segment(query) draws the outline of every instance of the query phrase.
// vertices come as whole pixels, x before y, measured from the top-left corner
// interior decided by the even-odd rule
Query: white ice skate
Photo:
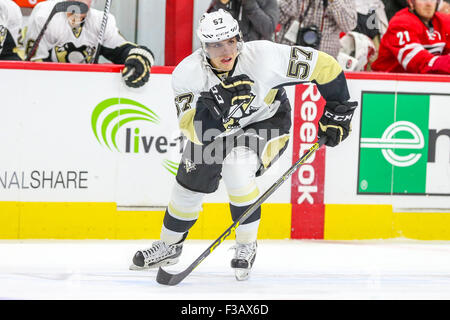
[[[165,266],[172,265],[178,262],[182,249],[183,243],[168,245],[164,242],[159,240],[153,243],[151,248],[145,250],[141,250],[137,251],[133,258],[133,263],[130,267],[130,270],[141,270],[145,269],[156,268],[160,266]]]
[[[231,267],[235,269],[235,276],[237,280],[241,281],[249,279],[250,272],[256,257],[257,243],[256,241],[248,244],[236,244],[233,248],[235,249],[235,253],[234,257],[231,261]]]

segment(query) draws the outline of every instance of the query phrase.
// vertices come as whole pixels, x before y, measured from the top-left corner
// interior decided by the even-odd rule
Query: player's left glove
[[[124,64],[126,65],[122,72],[122,76],[127,86],[135,88],[138,88],[144,85],[149,80],[152,64],[153,66],[154,61],[152,53],[145,47],[137,47],[130,50]]]
[[[358,104],[357,102],[345,102],[343,103],[332,101],[326,103],[323,114],[319,121],[319,130],[318,137],[327,136],[327,140],[325,144],[330,147],[334,147],[347,138],[351,131],[351,121],[355,110]]]

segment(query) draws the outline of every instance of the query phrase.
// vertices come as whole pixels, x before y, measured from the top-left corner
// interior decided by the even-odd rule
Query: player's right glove
[[[326,103],[323,114],[319,121],[319,131],[318,135],[319,139],[323,136],[327,136],[326,144],[327,146],[334,147],[347,138],[351,131],[351,121],[355,110],[358,104],[357,102],[345,102],[343,103],[332,101]]]
[[[215,119],[220,119],[225,117],[231,107],[249,99],[250,97],[251,87],[254,83],[246,74],[236,76],[227,78],[222,82],[214,86],[207,92],[202,92],[197,102],[206,106],[209,110]]]

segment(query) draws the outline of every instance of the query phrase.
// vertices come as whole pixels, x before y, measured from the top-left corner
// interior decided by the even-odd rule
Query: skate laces
[[[145,260],[150,260],[150,261],[158,259],[169,255],[172,253],[171,246],[167,246],[164,242],[159,240],[153,243],[151,248],[144,250],[141,251],[143,255]],[[175,246],[172,247],[175,248]]]
[[[255,251],[256,246],[254,242],[253,243],[247,244],[237,244],[231,248],[233,248],[236,249],[235,254],[235,259],[240,259],[249,260],[251,256]]]

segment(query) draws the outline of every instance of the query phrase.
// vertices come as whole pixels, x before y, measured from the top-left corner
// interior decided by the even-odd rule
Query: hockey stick
[[[50,22],[55,15],[55,14],[63,12],[67,12],[75,14],[85,14],[89,10],[88,6],[84,3],[77,1],[62,1],[64,2],[59,2],[54,6],[34,43],[25,60],[26,61],[30,61],[35,54],[41,41],[48,26]]]
[[[91,63],[93,64],[97,64],[99,59],[100,51],[100,46],[102,45],[103,41],[104,34],[106,29],[106,26],[108,21],[108,17],[112,0],[106,0],[103,17],[100,31],[99,32],[97,42],[97,46],[95,50],[94,58]]]
[[[201,255],[182,272],[175,274],[169,273],[160,266],[158,271],[156,281],[161,284],[174,286],[179,283],[184,279],[216,248],[239,226],[239,224],[247,218],[264,202],[303,164],[310,158],[312,154],[322,146],[326,141],[327,136],[323,136],[290,168],[262,195],[258,199],[255,203],[248,208],[228,229],[205,250]]]

